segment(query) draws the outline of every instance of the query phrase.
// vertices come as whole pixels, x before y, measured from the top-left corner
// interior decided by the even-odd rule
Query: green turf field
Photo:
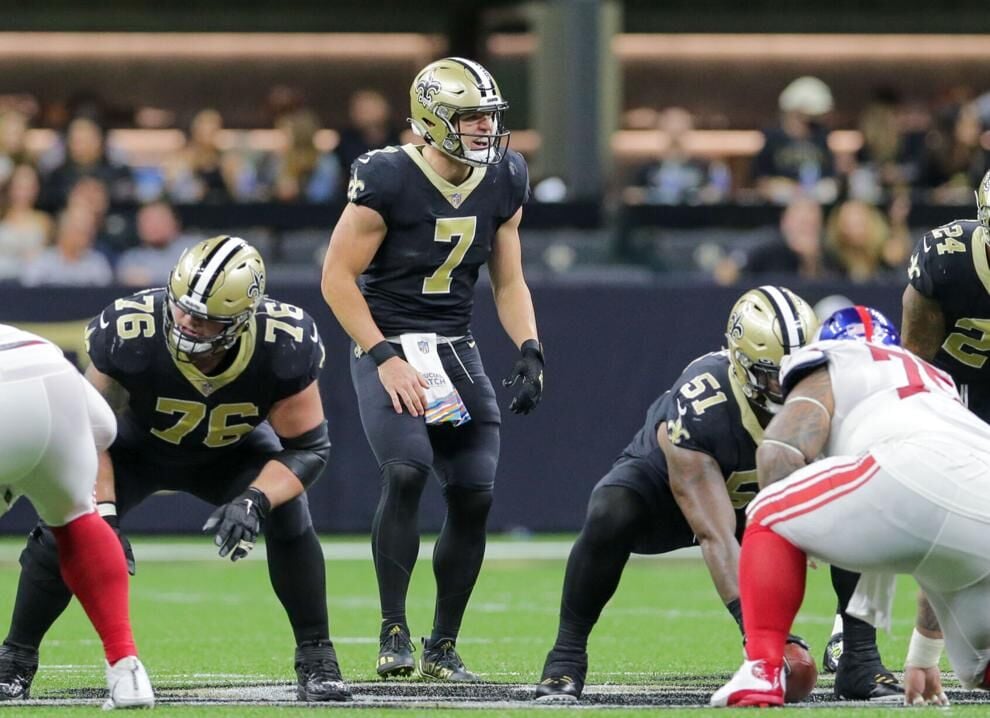
[[[141,654],[159,694],[159,715],[264,715],[291,710],[293,644],[287,621],[269,586],[262,546],[250,559],[237,564],[209,558],[207,540],[164,541],[135,540],[138,572],[132,583],[132,615]],[[328,589],[332,631],[345,677],[354,684],[360,715],[395,714],[398,707],[422,711],[450,706],[448,714],[491,715],[530,716],[550,710],[558,717],[563,709],[525,704],[554,636],[567,539],[554,542],[493,541],[487,561],[467,614],[458,648],[470,668],[498,685],[443,692],[443,686],[416,681],[378,683],[374,673],[378,628],[377,595],[371,562],[361,558],[364,541],[328,545]],[[629,565],[619,590],[591,638],[587,708],[564,712],[582,713],[628,703],[621,715],[656,714],[653,704],[697,705],[738,666],[741,656],[738,630],[718,599],[700,559],[634,560]],[[46,639],[33,695],[41,705],[0,706],[0,715],[89,715],[96,711],[103,682],[101,648],[81,609],[74,603]],[[794,630],[810,641],[817,660],[831,629],[833,602],[826,567],[809,573],[809,593]],[[881,636],[880,647],[891,668],[900,669],[912,623],[914,592],[909,580],[900,586],[893,634]],[[428,634],[433,607],[433,578],[429,562],[420,561],[410,593],[409,616],[414,636]],[[18,541],[0,540],[0,621],[6,629],[16,583]],[[815,694],[817,709],[849,715],[881,715],[892,710],[855,704],[829,705],[826,690]],[[952,714],[985,711],[985,707],[956,705]],[[684,708],[694,717],[710,712]],[[526,558],[535,553],[549,558]]]

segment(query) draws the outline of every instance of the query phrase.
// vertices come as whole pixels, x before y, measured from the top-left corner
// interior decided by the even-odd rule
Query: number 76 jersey
[[[362,278],[362,291],[376,324],[387,337],[407,332],[432,332],[449,337],[468,334],[475,286],[481,266],[488,261],[497,229],[514,215],[529,197],[528,172],[523,156],[509,149],[499,165],[473,168],[464,183],[452,185],[435,172],[422,155],[421,146],[408,145],[388,147],[365,154],[353,162],[347,197],[352,203],[370,208],[382,216],[387,228],[385,238]]]
[[[94,367],[120,384],[129,394],[125,423],[135,425],[146,440],[146,447],[163,460],[193,461],[237,447],[267,416],[273,404],[306,388],[319,376],[326,355],[314,321],[302,309],[264,297],[256,314],[216,371],[206,376],[190,363],[176,360],[167,345],[162,322],[167,306],[164,289],[153,289],[116,300],[91,321],[86,330],[86,348]]]
[[[809,372],[827,365],[834,402],[834,410],[826,452],[826,456],[858,456],[883,445],[914,437],[925,441],[937,435],[990,437],[990,428],[964,407],[952,379],[948,374],[900,347],[848,340],[829,340],[812,343],[783,359],[781,379],[785,392],[790,392]]]

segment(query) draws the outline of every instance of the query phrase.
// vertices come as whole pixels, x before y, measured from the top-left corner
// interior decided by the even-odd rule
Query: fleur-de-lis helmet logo
[[[734,339],[741,339],[744,333],[741,314],[737,312],[730,317],[730,325],[729,334]]]
[[[432,102],[433,98],[442,88],[442,84],[434,78],[433,72],[431,72],[419,80],[416,85],[417,97],[422,105],[427,106]]]

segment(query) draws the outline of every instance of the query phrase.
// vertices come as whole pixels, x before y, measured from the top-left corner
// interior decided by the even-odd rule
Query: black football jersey
[[[985,421],[990,421],[990,367],[987,360],[990,355],[990,271],[985,242],[986,231],[977,220],[957,220],[927,232],[915,247],[908,270],[909,282],[918,292],[939,304],[944,316],[947,336],[932,363],[952,375],[969,407]]]
[[[452,185],[437,174],[423,157],[419,145],[391,146],[365,154],[353,163],[348,192],[349,201],[378,211],[388,227],[384,240],[362,278],[362,290],[376,324],[387,337],[407,332],[432,332],[450,337],[468,334],[476,280],[481,266],[488,261],[497,228],[513,216],[529,197],[528,168],[522,156],[509,149],[499,165],[473,169],[469,178],[459,185]]]
[[[122,385],[129,393],[128,411],[131,420],[149,435],[149,445],[169,458],[202,458],[207,452],[224,451],[235,447],[266,418],[273,404],[306,388],[319,376],[326,355],[316,325],[308,314],[300,308],[264,297],[254,319],[232,349],[232,359],[221,364],[219,373],[204,375],[192,363],[177,361],[167,347],[162,318],[167,308],[164,289],[152,289],[116,300],[91,321],[86,330],[87,353],[96,368]]]
[[[742,509],[754,498],[758,490],[755,451],[763,435],[763,429],[752,406],[737,383],[730,378],[730,366],[727,351],[705,354],[690,363],[672,387],[654,402],[648,410],[645,424],[622,453],[622,457],[633,458],[661,455],[656,435],[658,426],[665,421],[668,437],[673,445],[711,455],[720,466],[734,508]]]

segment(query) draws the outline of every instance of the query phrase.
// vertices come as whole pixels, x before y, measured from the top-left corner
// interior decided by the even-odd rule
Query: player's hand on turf
[[[407,362],[399,357],[392,357],[378,367],[379,378],[383,386],[389,395],[396,413],[401,414],[403,404],[412,416],[425,415],[426,399],[424,391],[429,385],[424,377]]]
[[[515,393],[509,407],[510,411],[519,414],[527,414],[537,406],[542,396],[544,360],[542,349],[538,341],[534,340],[527,340],[520,348],[521,355],[515,364],[510,375],[503,380],[503,386],[508,388],[516,386]]]
[[[933,705],[948,706],[949,702],[942,687],[939,667],[921,668],[913,666],[905,666],[903,682],[905,691],[905,705]]]
[[[225,557],[229,554],[233,562],[246,556],[254,548],[255,542],[270,508],[270,503],[266,495],[258,489],[252,487],[232,501],[217,508],[208,519],[202,529],[204,533],[215,533],[215,543],[219,548],[219,557]]]
[[[128,573],[132,576],[136,573],[136,563],[131,545],[127,537],[121,532],[114,502],[110,501],[100,502],[101,515],[105,522],[112,528],[120,543],[124,555]],[[104,506],[112,506],[108,513]]]

